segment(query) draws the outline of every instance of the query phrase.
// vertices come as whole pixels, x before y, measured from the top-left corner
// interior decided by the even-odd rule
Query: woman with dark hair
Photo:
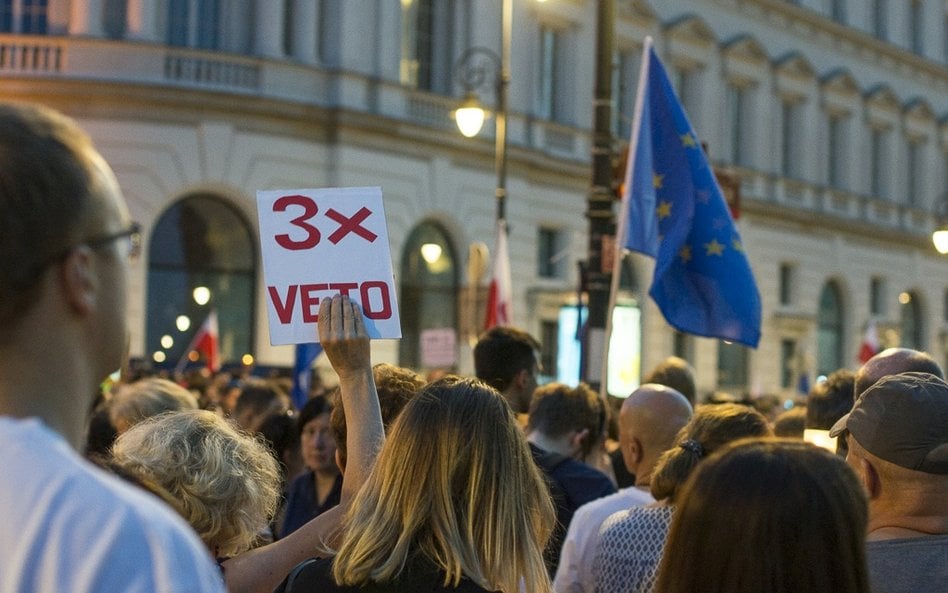
[[[295,572],[292,584],[284,583],[284,591],[355,592],[517,592],[550,593],[551,586],[542,553],[554,522],[554,512],[548,491],[511,411],[500,393],[477,380],[449,377],[429,385],[407,404],[389,434],[374,468],[347,516],[347,530],[335,558],[316,561]]]
[[[675,446],[660,456],[650,482],[651,493],[657,502],[617,513],[609,517],[602,525],[593,570],[596,577],[596,591],[600,593],[631,592],[645,593],[653,590],[669,527],[678,499],[678,490],[698,464],[708,455],[730,442],[749,437],[773,436],[767,418],[751,407],[739,404],[726,403],[699,406],[689,423],[678,433]]]
[[[702,464],[684,487],[669,535],[656,586],[658,593],[797,593],[805,591],[832,591],[836,593],[867,593],[869,589],[865,556],[865,537],[868,513],[866,497],[855,474],[842,459],[814,445],[793,439],[736,442]]]

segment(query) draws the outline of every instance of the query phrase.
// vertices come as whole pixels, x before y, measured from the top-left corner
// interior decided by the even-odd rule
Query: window
[[[111,39],[120,39],[124,37],[126,31],[127,11],[127,0],[105,0],[105,4],[103,8],[103,29],[106,36]]]
[[[841,295],[839,288],[835,283],[831,282],[826,284],[822,290],[819,302],[817,330],[817,375],[828,375],[843,366],[843,327],[844,329]]]
[[[0,0],[0,32],[28,34],[47,34],[47,20],[48,4],[47,0]]]
[[[870,281],[870,314],[875,317],[884,317],[886,313],[885,306],[885,283],[883,279],[879,277],[873,277]]]
[[[564,266],[562,265],[565,247],[563,239],[563,233],[558,229],[541,227],[538,232],[538,275],[542,278],[558,278],[562,276]]]
[[[888,33],[887,26],[887,11],[886,0],[872,0],[872,31],[875,37],[881,40],[887,40]]]
[[[870,156],[869,163],[871,168],[870,173],[870,193],[876,197],[884,197],[885,192],[883,169],[886,161],[884,153],[885,151],[886,135],[885,131],[879,128],[872,128],[870,138]]]
[[[923,3],[919,0],[911,0],[909,10],[910,10],[909,19],[909,39],[912,51],[918,55],[922,55],[924,50],[924,40],[923,20],[924,16]]]
[[[798,364],[796,354],[796,342],[791,339],[781,339],[781,388],[789,388],[793,386],[793,378],[797,371]]]
[[[410,2],[402,2],[402,42],[401,83],[419,89],[442,94],[450,94],[451,90],[453,61],[455,57],[454,42],[455,0],[417,0]]]
[[[921,202],[922,195],[921,195],[924,185],[923,150],[923,146],[921,141],[914,139],[909,139],[907,146],[907,152],[906,173],[908,177],[906,185],[906,202],[909,207],[918,207]]]
[[[739,87],[732,84],[727,87],[726,105],[729,136],[729,159],[731,163],[739,165],[747,165],[747,139],[748,131],[745,124],[745,112],[749,106],[747,98],[748,92],[746,88]]]
[[[541,369],[541,376],[550,380],[555,380],[558,376],[558,355],[559,323],[555,320],[542,320],[540,328],[540,341],[541,347],[539,356]]]
[[[735,391],[734,395],[742,396],[747,384],[748,356],[748,348],[738,344],[718,341],[718,385],[726,390]]]
[[[213,309],[218,315],[220,356],[222,362],[238,362],[244,354],[253,354],[253,327],[256,279],[256,240],[247,221],[230,205],[213,195],[198,194],[185,197],[162,214],[154,228],[149,247],[147,305],[146,352],[160,366],[172,367],[187,354],[186,350],[193,334]],[[181,315],[189,319],[189,325],[179,324]]]
[[[841,24],[846,24],[847,17],[846,10],[846,0],[832,0],[831,7],[831,16],[834,21]]]
[[[421,346],[423,337],[428,330],[457,331],[457,293],[458,279],[457,260],[447,232],[434,222],[426,221],[415,227],[407,237],[401,261],[401,282],[399,291],[402,338],[399,342],[399,359],[401,365],[417,369],[428,369],[450,365],[427,365]],[[457,352],[446,353],[456,361]],[[445,352],[437,357],[443,359]]]
[[[800,145],[800,135],[802,128],[799,118],[801,107],[798,102],[791,100],[784,100],[781,104],[781,174],[785,177],[799,180],[802,176],[799,159]]]
[[[828,119],[827,132],[827,182],[832,188],[844,189],[846,185],[845,180],[845,166],[847,162],[845,152],[846,118],[839,115],[830,115]]]
[[[900,347],[920,350],[924,350],[922,334],[922,319],[919,300],[917,294],[913,292],[903,292],[899,295],[900,311]]]
[[[565,117],[561,88],[563,82],[560,70],[562,66],[562,58],[561,54],[564,50],[563,32],[545,25],[540,30],[539,88],[537,96],[536,115],[541,118],[560,122],[564,121]]]
[[[790,263],[781,263],[779,270],[779,292],[780,304],[785,306],[793,304],[793,290],[795,275],[795,266]]]
[[[218,49],[220,40],[218,30],[221,21],[219,10],[219,0],[168,0],[167,31],[166,40],[169,45],[207,49]]]
[[[674,355],[691,363],[694,359],[694,341],[693,336],[681,332],[675,331],[674,336],[673,353]]]

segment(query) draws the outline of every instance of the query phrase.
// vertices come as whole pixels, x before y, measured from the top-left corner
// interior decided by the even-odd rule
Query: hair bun
[[[687,439],[679,444],[679,448],[680,447],[700,458],[704,455],[704,450],[700,443],[693,439]]]

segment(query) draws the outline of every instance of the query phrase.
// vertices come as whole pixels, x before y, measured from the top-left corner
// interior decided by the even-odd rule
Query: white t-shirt
[[[613,494],[590,502],[578,508],[569,524],[553,585],[555,593],[592,593],[595,589],[595,584],[592,565],[599,539],[600,526],[611,515],[620,511],[654,502],[650,493],[633,486],[620,490]]]
[[[7,593],[96,593],[111,592],[136,593],[225,593],[222,575],[205,547],[183,519],[151,495],[108,474],[88,463],[57,434],[35,419],[21,420],[0,416],[0,508],[4,512],[0,532],[0,591]]]

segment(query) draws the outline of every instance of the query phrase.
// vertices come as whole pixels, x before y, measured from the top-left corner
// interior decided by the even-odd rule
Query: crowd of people
[[[318,337],[338,378],[338,387],[295,410],[281,382],[219,376],[198,385],[149,376],[101,387],[126,354],[128,262],[137,233],[113,174],[82,129],[62,115],[39,106],[0,104],[0,356],[0,506],[8,515],[0,545],[0,592],[321,592],[736,593],[820,591],[891,593],[946,590],[948,586],[948,388],[942,367],[927,353],[901,348],[885,349],[854,372],[841,369],[816,385],[803,403],[784,415],[772,406],[714,395],[698,402],[693,369],[682,359],[668,358],[616,410],[587,385],[538,384],[538,341],[522,329],[498,326],[483,333],[473,350],[475,378],[452,375],[429,381],[411,369],[372,362],[361,309],[343,295],[319,303]]]

